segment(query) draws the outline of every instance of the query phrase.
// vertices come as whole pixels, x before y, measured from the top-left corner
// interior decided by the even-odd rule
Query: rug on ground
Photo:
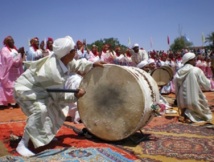
[[[141,136],[150,134],[150,138],[145,140],[141,142],[137,145],[134,145],[129,139],[125,140],[123,144],[119,144],[118,146],[123,149],[129,151],[133,153],[140,158],[146,157],[158,160],[167,162],[168,161],[189,161],[187,162],[196,161],[214,161],[214,129],[209,129],[205,126],[198,126],[176,122],[177,123],[166,123],[162,125],[147,126],[142,129],[143,134]],[[137,136],[137,133],[131,136]]]
[[[114,146],[106,143],[102,141],[94,141],[83,138],[85,137],[80,137],[77,135],[70,129],[64,126],[62,126],[56,136],[57,140],[52,141],[51,143],[43,147],[42,147],[35,149],[32,144],[30,144],[30,148],[34,153],[39,154],[47,150],[55,149],[61,149],[66,148],[75,147],[75,149],[81,148],[82,150],[85,149],[92,148],[90,149],[91,151],[93,147],[97,151],[102,151],[101,147],[102,148],[105,148],[102,153],[107,153],[107,151],[109,151],[109,156],[111,152],[116,158],[117,153],[119,155],[118,158],[119,160],[119,157],[124,157],[124,159],[129,159],[133,161],[138,159],[134,154],[130,154],[130,153],[124,150]],[[0,142],[2,143],[0,150],[0,156],[3,156],[8,155],[10,159],[11,157],[9,156],[17,156],[18,159],[19,154],[14,150],[17,146],[20,139],[15,140],[11,140],[12,135],[13,136],[21,138],[24,129],[25,123],[26,122],[9,122],[7,123],[0,123],[0,131],[1,129],[0,138]],[[110,150],[106,150],[106,147],[107,148],[111,149]],[[5,150],[3,153],[3,149]]]
[[[39,156],[41,152],[43,155],[50,152],[60,151],[58,149],[65,153],[66,151],[71,149],[76,150],[80,150],[82,151],[75,151],[75,155],[78,152],[81,154],[88,153],[83,151],[89,149],[87,148],[93,149],[93,147],[96,151],[103,150],[107,150],[110,152],[115,152],[115,157],[117,153],[118,154],[125,159],[134,161],[139,159],[146,162],[157,162],[162,161],[166,162],[177,161],[191,162],[196,161],[214,161],[214,129],[209,129],[203,126],[195,126],[188,124],[180,123],[173,120],[159,121],[163,119],[157,118],[153,124],[151,123],[143,128],[142,131],[144,134],[137,132],[130,137],[136,137],[136,139],[143,136],[150,137],[145,139],[145,140],[137,144],[133,143],[129,138],[116,142],[107,142],[97,139],[87,139],[84,137],[80,137],[75,134],[72,130],[64,126],[60,130],[56,136],[58,140],[50,143],[50,145],[37,149],[32,148],[33,152],[37,153]],[[9,139],[11,134],[18,136],[22,135],[25,123],[23,122],[12,122],[10,123],[0,124],[0,139],[3,143],[9,154],[5,158],[9,159],[16,155],[15,149],[18,143],[17,141],[12,143]],[[16,161],[14,160],[7,160],[10,161]],[[106,149],[108,148],[111,150]]]
[[[1,157],[0,160],[1,162],[12,161],[20,162],[27,161],[47,162],[52,161],[61,161],[80,162],[89,162],[87,161],[96,162],[122,162],[130,162],[134,161],[124,157],[123,156],[109,148],[64,148],[62,149],[54,149],[46,150],[40,153],[33,157],[27,158],[22,157],[18,156],[13,156],[9,155]]]

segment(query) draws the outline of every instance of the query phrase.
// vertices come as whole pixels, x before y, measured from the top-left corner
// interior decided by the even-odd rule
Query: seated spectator
[[[212,119],[212,114],[205,96],[202,91],[202,88],[208,90],[213,90],[211,87],[211,81],[207,78],[206,77],[204,73],[200,68],[196,67],[196,55],[193,53],[188,52],[190,53],[185,53],[183,57],[182,58],[182,63],[185,65],[179,69],[176,73],[175,77],[174,78],[175,91],[178,107],[181,111],[182,118],[181,116],[180,120],[184,121],[197,122],[210,122]]]

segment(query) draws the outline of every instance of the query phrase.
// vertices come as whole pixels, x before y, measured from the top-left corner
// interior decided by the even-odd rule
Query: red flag
[[[168,45],[170,44],[170,40],[168,35],[167,37],[167,41]]]

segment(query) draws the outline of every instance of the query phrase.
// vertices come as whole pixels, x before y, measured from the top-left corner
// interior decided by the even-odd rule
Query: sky
[[[107,0],[49,0],[21,0],[5,1],[1,0],[0,14],[1,18],[0,29],[0,41],[3,41],[5,37],[9,35],[13,37],[17,48],[22,47],[27,51],[29,47],[29,40],[34,37],[38,37],[40,41],[45,40],[49,37],[55,39],[70,35],[74,40],[74,41],[86,39],[88,45],[98,40],[109,38],[117,38],[121,45],[130,46],[137,43],[143,48],[147,50],[168,50],[169,46],[167,42],[167,38],[168,36],[171,44],[175,41],[173,40],[181,35],[187,36],[194,46],[198,46],[207,45],[202,43],[202,35],[207,36],[214,31],[213,11],[214,0]],[[3,42],[0,46],[3,47]]]

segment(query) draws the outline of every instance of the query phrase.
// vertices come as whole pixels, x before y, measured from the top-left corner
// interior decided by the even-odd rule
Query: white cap
[[[144,60],[140,62],[137,66],[138,68],[142,68],[147,65],[148,65],[148,61],[146,60]]]
[[[53,51],[54,53],[59,59],[63,57],[71,51],[71,50],[75,48],[75,44],[73,40],[70,36],[67,36],[63,38],[59,38],[54,41],[53,46]]]
[[[137,47],[139,47],[139,44],[135,43],[132,48]]]
[[[194,53],[188,52],[189,53],[185,53],[182,58],[182,63],[184,64],[190,60],[194,59],[196,56]]]
[[[155,63],[155,60],[151,58],[148,59],[148,64]]]

